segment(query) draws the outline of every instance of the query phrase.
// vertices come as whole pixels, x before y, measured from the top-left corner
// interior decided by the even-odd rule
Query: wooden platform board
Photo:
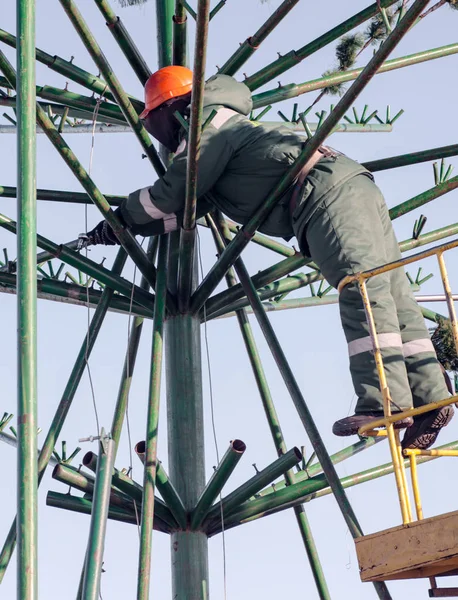
[[[430,577],[453,572],[458,568],[458,511],[457,511],[399,526],[355,539],[361,579],[364,582]]]

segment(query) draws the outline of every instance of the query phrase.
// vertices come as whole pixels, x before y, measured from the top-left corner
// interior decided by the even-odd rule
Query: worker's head
[[[171,151],[175,152],[179,143],[179,134],[181,125],[174,115],[176,111],[182,113],[189,104],[192,85],[192,72],[187,68],[180,66],[170,66],[161,69],[150,76],[145,85],[145,109],[140,116],[148,132]]]

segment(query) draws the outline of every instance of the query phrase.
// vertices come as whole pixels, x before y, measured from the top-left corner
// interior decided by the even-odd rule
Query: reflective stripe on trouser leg
[[[311,219],[306,231],[306,238],[313,258],[329,283],[336,287],[341,279],[347,275],[378,266],[387,262],[383,227],[380,218],[378,204],[381,195],[378,189],[367,176],[359,175],[329,192]],[[350,369],[355,390],[358,397],[356,412],[383,410],[383,404],[373,352],[369,351],[353,354],[350,358]],[[384,274],[367,281],[367,287],[378,334],[400,334],[395,303],[391,294],[390,275]],[[367,337],[369,332],[363,305],[357,284],[353,284],[344,289],[340,295],[339,302],[342,323],[348,344],[354,348],[356,341]],[[401,345],[382,349],[387,378],[392,398],[397,405],[406,410],[413,405]]]
[[[396,269],[391,272],[391,292],[395,302],[402,339],[404,359],[406,365],[409,383],[415,407],[447,398],[449,394],[443,374],[439,364],[420,308],[414,297],[406,275],[404,269]],[[389,262],[397,260],[401,256],[386,206],[381,196],[379,208],[385,236],[385,245]]]

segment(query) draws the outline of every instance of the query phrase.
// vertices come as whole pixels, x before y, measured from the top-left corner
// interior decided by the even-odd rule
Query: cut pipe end
[[[134,450],[136,454],[145,454],[146,450],[146,441],[140,441],[135,445]]]
[[[246,444],[242,441],[238,439],[236,439],[231,441],[231,446],[234,451],[238,453],[242,454],[245,452],[246,448]]]

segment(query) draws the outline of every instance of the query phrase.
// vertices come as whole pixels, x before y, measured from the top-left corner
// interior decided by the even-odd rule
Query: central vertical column
[[[201,354],[200,318],[185,314],[169,318],[166,325],[166,360],[168,439],[169,474],[188,511],[194,507],[205,485],[204,437]],[[182,531],[171,535],[172,576],[172,598],[178,600],[207,600],[208,578],[208,540],[205,533],[197,531]]]

